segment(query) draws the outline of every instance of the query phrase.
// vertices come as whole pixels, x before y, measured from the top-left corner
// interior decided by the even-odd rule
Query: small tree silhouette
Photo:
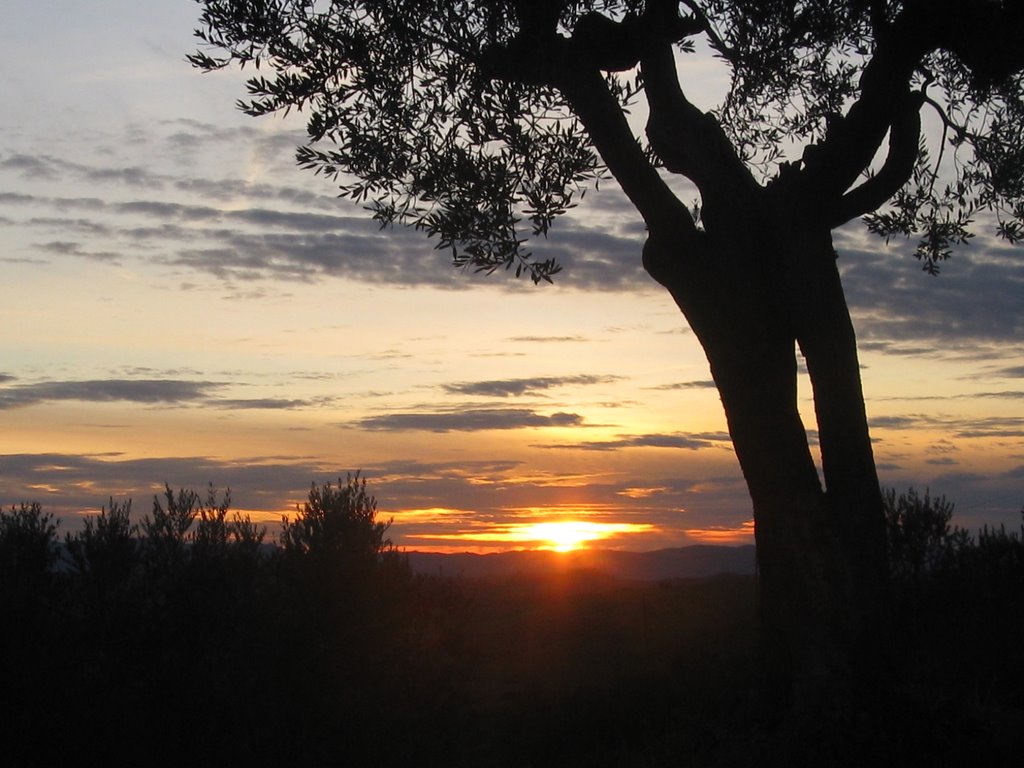
[[[49,597],[53,579],[53,567],[58,560],[57,531],[59,523],[51,513],[44,513],[39,502],[23,503],[5,513],[0,509],[0,607],[15,626],[44,605]]]
[[[0,510],[0,561],[5,579],[16,574],[35,575],[49,573],[57,558],[56,533],[59,524],[51,513],[43,513],[39,502],[23,503],[6,513]]]
[[[384,537],[392,522],[382,523],[377,520],[377,500],[367,492],[365,479],[358,472],[333,486],[329,481],[322,486],[312,485],[307,501],[297,509],[297,516],[291,520],[284,518],[280,543],[287,556],[300,556],[308,560],[314,569],[352,575],[369,573],[380,561],[383,555],[392,549],[391,541]]]
[[[170,574],[181,567],[186,557],[186,543],[189,531],[199,511],[200,503],[198,495],[193,490],[181,489],[176,496],[169,485],[165,485],[166,508],[161,502],[159,496],[154,496],[152,513],[143,518],[141,528],[145,543],[147,567],[153,575],[162,574]]]
[[[230,488],[218,501],[218,492],[211,484],[208,488],[206,502],[202,503],[196,495],[197,512],[194,518],[195,526],[189,537],[192,547],[191,555],[194,560],[223,560],[233,538],[232,525],[228,518],[231,501]]]
[[[97,598],[101,600],[110,589],[127,581],[138,562],[138,526],[130,522],[132,501],[116,502],[111,498],[108,507],[102,507],[99,515],[85,517],[84,528],[76,534],[67,533],[65,537],[65,550],[73,571],[84,581],[91,585]]]
[[[923,498],[915,489],[909,488],[906,493],[897,494],[894,488],[884,492],[884,507],[887,523],[890,572],[896,579],[910,579],[916,582],[949,562],[952,556],[969,544],[970,537],[966,531],[950,524],[956,506],[943,496],[932,497],[926,488]]]

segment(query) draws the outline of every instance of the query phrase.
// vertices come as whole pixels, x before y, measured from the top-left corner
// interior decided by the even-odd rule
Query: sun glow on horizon
[[[753,519],[742,522],[738,528],[722,527],[711,527],[700,529],[687,529],[685,532],[688,537],[698,543],[706,544],[732,545],[752,542],[755,530],[755,524]]]
[[[617,535],[649,532],[655,530],[652,524],[595,522],[569,519],[564,520],[502,525],[485,530],[469,531],[454,531],[450,533],[423,533],[407,535],[410,539],[433,540],[447,540],[463,542],[486,542],[521,545],[527,548],[567,552],[585,548],[589,542],[607,539]]]
[[[614,524],[607,524],[570,520],[538,523],[527,526],[524,530],[524,534],[535,540],[548,543],[540,548],[551,549],[558,552],[567,552],[581,548],[588,542],[606,538],[613,533],[623,531],[611,530],[621,527]]]

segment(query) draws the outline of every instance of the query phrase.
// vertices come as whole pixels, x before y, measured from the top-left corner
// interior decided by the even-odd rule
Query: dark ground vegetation
[[[416,576],[388,542],[373,499],[359,478],[318,487],[272,545],[251,521],[229,514],[229,498],[168,490],[137,523],[127,503],[112,502],[80,532],[59,537],[57,522],[34,503],[0,512],[0,743],[6,765],[179,765],[514,766],[1017,765],[1024,728],[1024,532],[986,529],[974,535],[949,526],[951,503],[913,492],[887,497],[895,610],[888,625],[877,627],[891,650],[895,687],[863,702],[837,702],[833,710],[789,708],[783,717],[760,698],[756,579],[732,576],[672,582],[629,582],[586,571],[481,579]]]

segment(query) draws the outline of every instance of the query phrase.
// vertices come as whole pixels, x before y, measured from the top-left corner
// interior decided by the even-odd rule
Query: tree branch
[[[647,157],[633,134],[620,106],[609,90],[600,71],[574,59],[575,65],[564,74],[558,85],[573,110],[585,128],[607,167],[646,222],[648,229],[679,230],[685,237],[697,232],[696,226],[690,213],[669,188]]]
[[[912,20],[902,13],[881,40],[860,78],[860,95],[844,116],[830,124],[823,142],[804,151],[804,176],[808,194],[819,201],[839,200],[871,162],[894,121],[896,112],[904,102],[912,74],[929,47]]]
[[[685,176],[695,183],[704,198],[706,213],[720,202],[729,201],[739,205],[754,191],[760,188],[737,154],[718,122],[688,101],[681,88],[671,43],[658,35],[659,20],[648,19],[641,69],[650,112],[647,128],[648,139],[668,170]]]
[[[829,227],[837,227],[855,218],[874,211],[890,199],[912,176],[919,146],[921,123],[920,109],[923,102],[923,93],[907,94],[903,108],[894,119],[890,129],[889,150],[882,167],[876,174],[843,196],[830,216]]]
[[[692,215],[667,186],[638,143],[618,102],[610,91],[601,72],[632,68],[639,59],[641,50],[635,18],[618,23],[593,13],[581,18],[571,39],[558,35],[552,29],[539,33],[522,31],[508,44],[488,48],[478,66],[484,76],[494,79],[554,87],[562,92],[571,108],[586,129],[603,161],[650,228],[678,232],[684,236],[697,232]]]
[[[706,34],[713,48],[725,59],[731,62],[735,62],[737,58],[737,52],[725,42],[718,33],[707,16],[697,3],[693,0],[682,0],[683,4],[690,10],[697,24],[699,24],[699,30]]]
[[[846,114],[831,127],[822,143],[808,149],[804,156],[807,193],[817,200],[839,199],[869,165],[891,125],[898,119],[896,115],[914,71],[929,52],[942,49],[955,53],[970,70],[978,83],[984,87],[1024,68],[1024,49],[1017,38],[1024,32],[1024,9],[1020,3],[950,0],[908,0],[895,18],[882,29],[875,52],[861,75],[859,97]],[[877,4],[873,16],[879,19],[884,9]]]

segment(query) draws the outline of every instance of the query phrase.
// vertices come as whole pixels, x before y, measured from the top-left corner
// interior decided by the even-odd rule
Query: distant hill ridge
[[[524,550],[486,554],[458,553],[449,554],[409,551],[405,553],[414,572],[433,575],[479,577],[524,574],[541,574],[571,570],[594,570],[616,578],[649,581],[683,578],[700,578],[723,574],[750,575],[755,572],[755,547],[751,545],[737,546],[693,545],[645,552],[594,549],[559,552],[547,550]]]

